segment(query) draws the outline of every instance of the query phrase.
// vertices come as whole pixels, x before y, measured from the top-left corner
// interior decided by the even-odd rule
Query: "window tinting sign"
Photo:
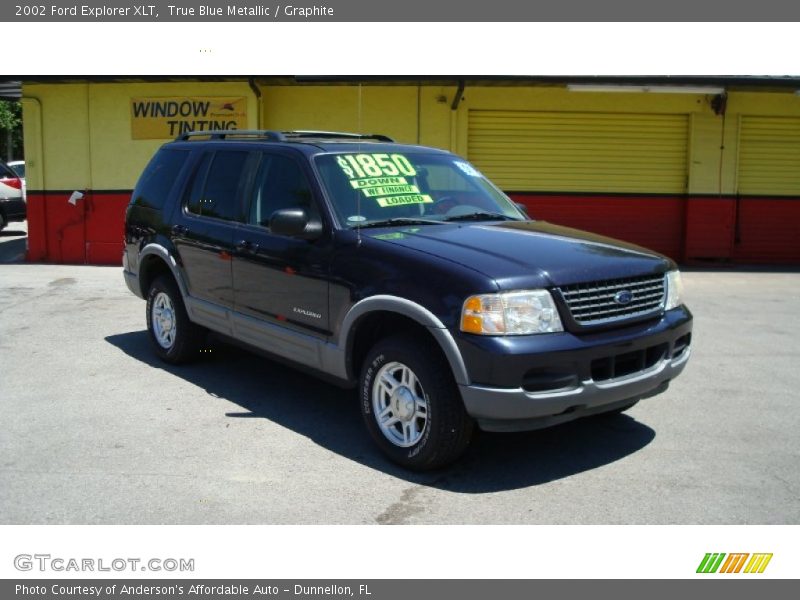
[[[247,129],[247,101],[245,97],[213,97],[181,96],[179,97],[138,97],[130,99],[132,139],[171,139],[179,135],[192,131]]]

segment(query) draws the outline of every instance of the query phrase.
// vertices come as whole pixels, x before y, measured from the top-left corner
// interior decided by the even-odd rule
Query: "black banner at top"
[[[28,0],[0,4],[0,19],[5,22],[328,22],[658,22],[783,22],[800,20],[800,3],[783,0],[613,0],[303,0],[288,3],[283,0],[197,0],[140,0],[142,3],[120,0],[49,0],[41,3]]]

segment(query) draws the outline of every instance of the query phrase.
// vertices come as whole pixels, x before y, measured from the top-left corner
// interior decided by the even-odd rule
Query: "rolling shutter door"
[[[738,192],[743,195],[775,195],[800,196],[800,118],[742,116],[740,126],[739,163],[738,170]]]
[[[688,115],[655,115],[639,114],[469,110],[468,157],[484,173],[506,191],[663,193],[683,194],[686,190],[687,174]]]
[[[800,164],[800,117],[764,117],[743,115],[740,120],[737,190],[740,195],[737,205],[735,258],[748,262],[798,263],[800,259]]]

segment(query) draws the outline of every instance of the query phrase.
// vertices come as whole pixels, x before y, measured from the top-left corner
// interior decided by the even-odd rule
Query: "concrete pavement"
[[[155,360],[145,333],[144,303],[126,290],[119,268],[0,263],[0,524],[90,523],[147,524],[178,523],[430,523],[727,524],[800,523],[800,273],[760,271],[688,272],[685,276],[687,301],[696,316],[693,355],[685,372],[664,395],[640,403],[625,416],[581,421],[548,430],[522,434],[480,434],[462,462],[443,472],[420,475],[407,473],[383,459],[364,430],[354,395],[239,349],[216,343],[198,364],[177,368]],[[18,259],[20,236],[0,234],[0,254],[6,262]]]

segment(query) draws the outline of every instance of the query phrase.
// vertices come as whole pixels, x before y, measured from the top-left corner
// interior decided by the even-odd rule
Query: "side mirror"
[[[518,210],[520,210],[526,217],[530,218],[527,207],[525,204],[519,203],[514,203]]]
[[[297,237],[310,240],[318,238],[322,233],[322,224],[318,221],[312,221],[305,210],[301,208],[288,208],[276,211],[272,214],[269,220],[269,226],[271,231],[278,235]]]

